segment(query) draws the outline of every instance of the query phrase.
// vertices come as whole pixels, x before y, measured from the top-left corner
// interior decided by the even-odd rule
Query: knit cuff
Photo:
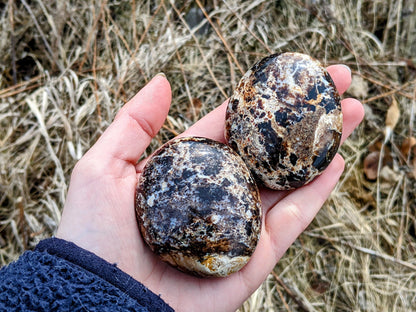
[[[142,284],[127,274],[116,267],[116,264],[111,264],[98,256],[84,249],[79,247],[73,243],[57,238],[50,238],[42,241],[36,247],[35,251],[46,252],[50,254],[66,260],[94,274],[108,282],[138,302],[141,306],[145,307],[150,311],[174,311],[159,296],[155,294]]]
[[[34,251],[27,251],[21,255],[19,259],[0,269],[0,311],[69,311],[73,312],[84,311],[115,312],[119,311],[146,312],[157,311],[170,312],[174,311],[162,299],[126,273],[90,252],[83,249],[70,242],[55,238],[51,238],[40,242]]]

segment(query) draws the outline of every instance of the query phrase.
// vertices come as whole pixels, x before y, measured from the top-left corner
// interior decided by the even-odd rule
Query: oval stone
[[[206,138],[189,137],[172,140],[159,148],[146,164],[139,180],[136,195],[136,213],[142,236],[153,252],[160,256],[165,261],[181,270],[201,276],[226,276],[241,269],[248,261],[255,249],[260,235],[261,223],[261,206],[258,188],[247,167],[238,155],[226,145]]]
[[[325,68],[316,60],[304,54],[296,53],[272,54],[257,63],[242,77],[229,102],[226,113],[225,137],[228,143],[243,159],[257,180],[265,186],[277,190],[286,190],[300,187],[308,183],[325,169],[336,154],[339,146],[342,132],[342,116],[340,98],[333,81]]]

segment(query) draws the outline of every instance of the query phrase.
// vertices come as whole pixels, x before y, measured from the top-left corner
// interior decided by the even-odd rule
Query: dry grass
[[[414,113],[416,105],[416,73],[414,52],[416,48],[416,4],[411,0],[338,1],[331,0],[243,1],[78,1],[10,0],[0,8],[0,264],[8,263],[40,240],[53,234],[59,221],[70,173],[75,163],[109,124],[118,108],[157,73],[163,71],[172,83],[173,104],[165,126],[149,148],[149,152],[168,139],[181,132],[228,97],[244,71],[257,60],[273,51],[298,51],[312,55],[327,64],[346,63],[353,69],[354,79],[349,95],[359,97],[365,103],[366,119],[341,149],[348,165],[341,181],[313,223],[288,251],[264,284],[239,310],[242,311],[416,311],[416,254],[415,149],[407,149],[404,142],[414,136]],[[380,152],[378,175],[372,182],[364,177],[363,160],[370,151]],[[399,119],[391,136],[385,137],[386,114],[394,99],[398,101]],[[205,9],[208,18],[204,18],[201,8]],[[198,16],[197,24],[191,20]]]

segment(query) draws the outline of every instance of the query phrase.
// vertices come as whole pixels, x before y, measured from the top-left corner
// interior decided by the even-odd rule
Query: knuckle
[[[303,213],[303,207],[302,207],[298,204],[296,202],[290,201],[287,205],[287,210],[290,220],[290,221],[293,225],[297,225],[300,229],[301,233],[302,232],[309,226],[310,222],[305,213]]]

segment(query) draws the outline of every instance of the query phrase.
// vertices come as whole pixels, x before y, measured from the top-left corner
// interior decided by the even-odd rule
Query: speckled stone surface
[[[226,276],[242,268],[248,261],[255,249],[260,235],[261,223],[261,207],[258,189],[248,169],[238,155],[226,145],[209,139],[192,137],[172,140],[157,150],[147,163],[139,180],[136,195],[136,211],[140,230],[144,239],[151,249],[165,261],[182,270],[202,276]]]
[[[225,136],[228,143],[243,159],[257,180],[267,187],[279,190],[297,188],[309,182],[326,168],[335,155],[339,146],[342,132],[342,115],[339,95],[330,76],[324,67],[316,60],[306,55],[298,53],[284,53],[272,55],[263,59],[257,63],[244,75],[231,98],[227,108]]]

